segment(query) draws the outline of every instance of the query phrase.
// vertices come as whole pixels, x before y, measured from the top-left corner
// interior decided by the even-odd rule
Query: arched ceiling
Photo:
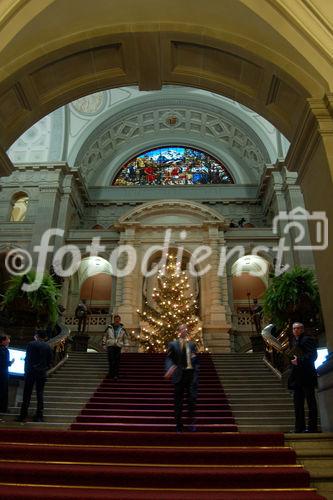
[[[208,9],[206,3],[198,0],[171,0],[160,2],[153,0],[115,0],[111,3],[106,1],[58,0],[15,0],[2,2],[0,13],[0,145],[6,149],[24,131],[40,118],[56,108],[81,96],[101,89],[137,84],[141,90],[157,90],[164,83],[195,86],[228,96],[248,106],[267,118],[291,140],[294,134],[306,104],[306,97],[321,97],[332,88],[333,76],[332,54],[328,44],[332,39],[331,17],[324,14],[333,10],[330,1],[323,5],[319,0],[291,2],[284,0],[210,0]]]
[[[109,186],[121,166],[132,157],[146,150],[163,145],[184,145],[202,148],[221,160],[228,168],[237,183],[257,184],[266,163],[274,163],[285,155],[289,145],[288,141],[268,122],[253,111],[234,101],[212,93],[198,89],[175,86],[164,86],[160,91],[142,92],[136,87],[121,88],[92,94],[75,101],[44,118],[22,135],[7,152],[14,163],[58,161],[67,161],[69,165],[79,168],[88,186]]]

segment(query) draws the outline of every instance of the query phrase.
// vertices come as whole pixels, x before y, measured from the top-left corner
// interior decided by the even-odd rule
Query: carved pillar
[[[275,208],[275,214],[278,215],[279,213],[288,211],[285,194],[284,185],[283,179],[280,172],[272,172]],[[288,250],[284,251],[282,258],[282,262],[278,263],[281,265],[288,264],[291,268],[295,265],[292,244],[292,236],[290,231],[286,231],[286,235],[284,232],[285,225],[289,222],[285,219],[281,219],[279,223],[279,228],[280,236],[283,236],[285,239],[285,246],[288,247]]]
[[[301,211],[304,207],[304,198],[300,187],[297,183],[297,173],[288,171],[285,166],[282,166],[281,172],[284,183],[284,189],[287,208],[288,212],[293,211]],[[314,260],[312,250],[298,250],[292,249],[294,261],[295,265],[313,268],[314,266]],[[302,225],[304,232],[304,236],[299,246],[304,247],[311,245],[309,230],[307,220],[297,221]],[[297,235],[290,232],[292,237]]]
[[[57,217],[60,197],[58,183],[54,183],[53,185],[44,185],[39,188],[40,191],[38,209],[36,213],[31,245],[33,250],[34,247],[41,245],[41,239],[44,233],[51,228],[56,228],[57,224]],[[52,262],[52,253],[48,252],[46,259],[46,269],[49,269]],[[32,254],[34,263],[37,264],[38,255],[34,252]],[[52,246],[54,243],[54,235],[48,243]]]
[[[131,227],[126,227],[125,232],[121,234],[120,243],[122,245],[129,245],[133,247],[136,255],[136,263],[132,272],[120,278],[117,278],[117,302],[116,312],[122,317],[122,321],[127,329],[133,329],[137,324],[137,317],[135,304],[136,302],[135,298],[136,294],[134,288],[135,276],[137,273],[138,265],[138,248],[135,243],[135,228]],[[126,262],[126,255],[122,254],[120,258],[121,264],[119,267],[123,267]]]
[[[230,325],[227,321],[226,312],[226,304],[228,303],[227,294],[227,288],[226,277],[220,277],[218,274],[220,253],[220,243],[218,227],[208,226],[208,245],[212,250],[209,262],[211,269],[204,278],[209,285],[207,288],[208,296],[207,305],[207,309],[204,315],[204,324],[203,329],[205,345],[212,352],[230,352],[230,337],[229,335]]]

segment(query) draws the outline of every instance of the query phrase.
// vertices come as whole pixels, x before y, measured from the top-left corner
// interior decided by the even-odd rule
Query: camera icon
[[[328,219],[325,212],[320,211],[312,212],[312,213],[301,207],[297,207],[289,212],[283,211],[273,218],[272,228],[273,234],[280,234],[284,246],[285,239],[283,236],[288,234],[292,229],[295,235],[293,249],[302,251],[309,250],[315,251],[322,250],[326,250],[328,247]],[[306,224],[304,224],[310,222],[315,224],[315,240],[313,244],[309,245],[304,242],[306,234]],[[280,223],[284,223],[280,229],[279,230]]]

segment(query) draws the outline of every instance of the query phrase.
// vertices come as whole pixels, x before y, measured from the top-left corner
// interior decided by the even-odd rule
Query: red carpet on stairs
[[[167,432],[175,429],[173,410],[173,384],[163,378],[165,354],[142,354],[134,353],[121,355],[121,376],[119,380],[115,381],[105,378],[72,426],[72,430],[107,430]],[[210,356],[204,354],[201,355],[197,413],[197,431],[202,432],[228,432],[238,431],[228,402]]]
[[[278,500],[323,500],[309,485],[309,473],[297,464],[294,450],[284,446],[284,435],[279,433],[238,433],[229,406],[209,355],[202,355],[200,389],[198,403],[198,432],[185,432],[178,435],[174,430],[172,396],[172,384],[163,380],[163,355],[129,354],[122,357],[122,379],[118,382],[104,380],[69,431],[29,429],[7,429],[0,434],[0,499],[50,500],[54,499],[73,500],[81,499],[152,500],[176,499],[181,500]]]

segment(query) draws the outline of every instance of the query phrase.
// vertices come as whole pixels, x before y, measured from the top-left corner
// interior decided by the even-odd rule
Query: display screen
[[[317,358],[315,362],[315,368],[318,368],[325,360],[328,354],[328,349],[326,348],[321,348],[317,349]]]
[[[10,375],[24,375],[24,368],[26,352],[27,351],[23,350],[9,348],[10,360],[14,359],[14,363],[10,366],[8,371]]]

